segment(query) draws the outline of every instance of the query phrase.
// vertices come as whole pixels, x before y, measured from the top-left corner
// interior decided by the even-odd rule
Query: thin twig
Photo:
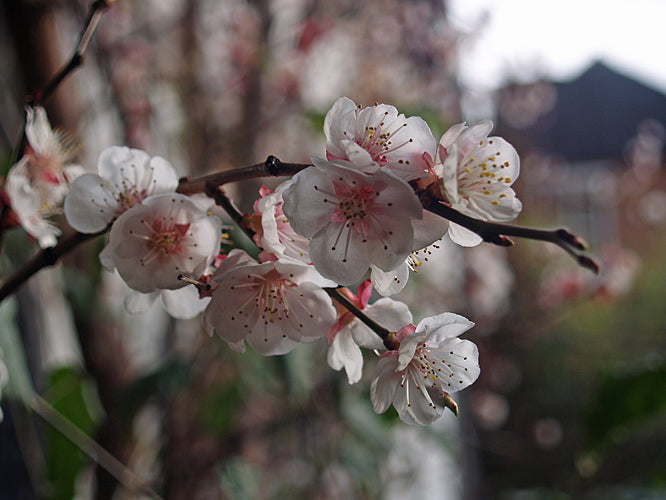
[[[188,178],[181,178],[177,192],[182,194],[189,195],[201,193],[205,193],[207,184],[218,186],[231,182],[264,177],[292,176],[304,169],[310,167],[312,164],[294,163],[284,163],[271,154],[265,162],[226,171],[218,172],[200,177],[192,180]]]
[[[339,288],[324,288],[330,297],[348,310],[380,337],[385,344],[389,339],[391,331],[383,327],[369,317],[343,294],[340,292]],[[386,346],[390,349],[393,347]]]
[[[80,450],[117,480],[119,484],[131,492],[144,494],[154,499],[162,498],[133,472],[108,452],[100,445],[77,427],[36,393],[30,397],[24,399],[28,407],[38,415],[48,424],[69,440]]]
[[[207,182],[205,186],[205,194],[214,200],[217,205],[224,209],[238,227],[248,236],[250,240],[253,240],[255,233],[253,230],[248,227],[244,220],[244,216],[236,207],[226,194],[221,186],[216,185],[211,182]]]
[[[69,61],[65,65],[42,90],[34,93],[27,98],[27,103],[31,106],[38,106],[48,99],[63,81],[77,68],[83,63],[85,52],[102,16],[104,12],[113,2],[110,0],[96,0],[91,4],[87,21],[82,31],[76,48]]]
[[[424,208],[472,231],[480,236],[486,242],[501,246],[510,246],[514,244],[507,236],[511,236],[552,243],[560,247],[576,260],[579,265],[588,269],[597,274],[599,273],[599,266],[593,259],[581,253],[588,247],[581,238],[571,233],[565,229],[545,230],[495,223],[471,218],[442,203],[426,191],[418,191],[418,195]]]
[[[16,290],[31,277],[43,268],[54,265],[61,257],[81,244],[98,236],[105,233],[107,229],[93,234],[74,233],[60,239],[57,244],[53,247],[43,249],[34,256],[21,268],[2,284],[0,288],[0,302]]]

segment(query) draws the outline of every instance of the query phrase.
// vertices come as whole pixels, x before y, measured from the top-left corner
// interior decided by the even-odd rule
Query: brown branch
[[[417,194],[424,208],[434,213],[466,228],[477,234],[486,242],[501,246],[513,246],[513,241],[507,237],[510,236],[552,243],[560,247],[575,259],[579,265],[588,269],[598,275],[600,266],[591,258],[581,253],[588,248],[581,238],[571,233],[565,229],[545,230],[496,223],[474,219],[459,212],[442,202],[425,190],[420,190]]]
[[[224,209],[238,227],[248,236],[250,240],[253,240],[255,233],[253,230],[248,227],[244,220],[243,214],[239,211],[225,193],[221,186],[218,186],[209,181],[206,185],[205,194],[214,200],[217,205]]]
[[[369,317],[343,294],[340,292],[339,288],[323,288],[331,298],[344,307],[355,316],[381,338],[388,350],[393,350],[398,347],[390,337],[391,331],[383,327]]]
[[[295,163],[284,163],[274,156],[270,155],[265,162],[226,171],[218,172],[200,177],[195,179],[181,178],[177,192],[182,194],[189,195],[201,193],[206,193],[206,185],[219,186],[227,183],[232,182],[271,176],[276,177],[294,175],[302,170],[311,166],[311,164]]]
[[[4,282],[0,288],[0,302],[16,290],[32,276],[42,269],[53,265],[64,255],[79,245],[100,235],[105,233],[106,229],[100,232],[92,234],[74,233],[60,239],[57,245],[53,247],[43,249],[34,256],[20,269]]]
[[[101,18],[104,12],[113,2],[113,0],[96,0],[91,4],[87,21],[81,33],[76,49],[68,62],[47,84],[43,90],[35,92],[27,98],[27,103],[31,106],[38,106],[48,99],[62,82],[77,68],[83,63],[85,52]]]
[[[554,243],[571,255],[580,265],[598,273],[600,268],[593,259],[581,253],[587,247],[581,239],[564,229],[560,229],[549,231],[495,223],[478,220],[464,215],[439,201],[426,191],[422,190],[417,193],[424,208],[431,211],[480,235],[484,241],[503,246],[510,246],[514,243],[507,236],[512,236]],[[312,165],[301,163],[284,163],[272,155],[264,162],[232,170],[214,173],[194,179],[181,178],[177,192],[187,195],[206,193],[233,216],[235,209],[224,193],[217,188],[226,183],[264,177],[292,176]],[[8,279],[0,288],[0,302],[14,291],[24,282],[43,268],[53,265],[65,254],[80,244],[106,232],[108,228],[103,231],[93,234],[76,233],[60,240],[55,247],[44,249],[33,257],[27,264]],[[240,227],[244,227],[241,220],[236,220]]]
[[[210,190],[226,183],[248,179],[272,176],[287,176],[292,175],[310,166],[309,164],[293,163],[283,163],[274,156],[269,156],[265,162],[237,169],[212,174],[191,180],[187,178],[181,179],[177,192],[188,195],[207,192],[206,189]],[[25,265],[4,282],[0,288],[0,302],[16,290],[26,281],[40,270],[55,264],[61,257],[82,243],[108,232],[109,226],[105,230],[92,234],[75,233],[60,239],[54,247],[44,249],[39,252]]]

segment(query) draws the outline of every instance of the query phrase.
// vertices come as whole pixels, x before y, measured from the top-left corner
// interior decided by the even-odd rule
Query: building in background
[[[556,214],[557,221],[585,235],[593,246],[608,242],[628,244],[635,235],[630,227],[663,223],[666,198],[663,188],[664,131],[666,127],[666,95],[609,67],[601,62],[596,62],[575,79],[565,82],[540,81],[530,84],[509,84],[500,90],[498,96],[498,135],[504,136],[517,147],[526,166],[521,173],[522,181],[530,185],[524,190],[529,206],[537,205]]]

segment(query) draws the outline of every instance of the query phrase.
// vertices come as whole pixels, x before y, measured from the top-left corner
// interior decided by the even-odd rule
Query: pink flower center
[[[29,168],[28,170],[31,181],[40,181],[52,184],[61,184],[64,180],[62,170],[64,166],[59,155],[49,152],[41,154],[28,146],[26,154],[29,159]]]
[[[336,194],[339,199],[338,203],[331,217],[331,221],[336,223],[350,221],[352,226],[362,234],[366,234],[368,222],[364,220],[370,215],[377,212],[382,209],[377,206],[375,201],[379,193],[370,186],[364,186],[360,187],[354,186],[350,187],[344,184],[334,181],[333,183]]]
[[[152,237],[147,241],[147,245],[151,251],[157,254],[158,260],[162,262],[174,255],[181,256],[186,252],[183,243],[184,237],[189,229],[190,224],[179,224],[169,225],[159,220],[155,220],[152,225]]]
[[[386,132],[386,124],[384,120],[389,113],[384,111],[384,116],[380,118],[382,120],[377,126],[366,126],[359,132],[358,125],[355,133],[354,142],[370,153],[373,160],[381,166],[385,166],[388,162],[386,155],[395,151],[412,142],[412,138],[397,144],[393,141],[395,134],[403,127],[407,126],[407,122],[395,128],[393,132]]]
[[[136,187],[133,186],[126,188],[126,190],[119,193],[117,199],[119,207],[118,214],[120,214],[140,203],[147,197],[147,193],[145,189],[140,191]]]

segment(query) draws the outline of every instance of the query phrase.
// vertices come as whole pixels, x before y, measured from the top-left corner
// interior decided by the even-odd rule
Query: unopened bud
[[[588,269],[598,275],[600,271],[600,266],[591,258],[584,255],[579,255],[577,258],[579,265]]]
[[[443,396],[444,404],[448,409],[452,411],[457,418],[458,415],[458,405],[453,399],[447,392],[443,392]]]

